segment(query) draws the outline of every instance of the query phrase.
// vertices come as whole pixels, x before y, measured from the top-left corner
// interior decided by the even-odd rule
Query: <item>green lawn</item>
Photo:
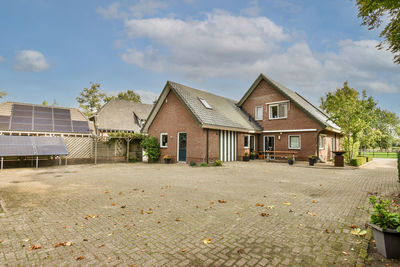
[[[397,158],[397,154],[394,152],[388,152],[390,153],[382,152],[373,152],[375,153],[370,152],[366,152],[361,154],[363,156],[373,156],[375,158]]]

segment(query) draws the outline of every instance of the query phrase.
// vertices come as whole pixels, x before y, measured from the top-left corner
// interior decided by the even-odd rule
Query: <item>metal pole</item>
[[[38,156],[36,156],[36,168],[38,168]]]
[[[128,138],[126,139],[127,143],[127,162],[129,162],[129,148],[130,138]]]
[[[65,158],[65,165],[67,165],[67,155]]]
[[[59,166],[61,166],[61,155],[59,155]]]
[[[1,157],[1,170],[3,170],[3,157]]]

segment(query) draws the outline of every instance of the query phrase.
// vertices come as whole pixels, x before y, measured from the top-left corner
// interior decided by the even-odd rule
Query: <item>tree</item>
[[[55,107],[59,105],[59,104],[56,100],[54,97],[52,105],[50,106]]]
[[[388,22],[382,31],[381,30],[380,37],[384,37],[384,41],[379,44],[377,48],[382,49],[384,44],[388,45],[387,51],[388,50],[395,54],[394,57],[394,63],[400,64],[400,0],[357,0],[357,5],[359,10],[358,17],[362,18],[362,25],[367,25],[369,30],[379,28],[384,22]]]
[[[400,125],[400,121],[399,117],[395,113],[380,109],[379,107],[374,110],[374,118],[372,122],[372,127],[374,131],[378,131],[380,134],[376,139],[376,145],[381,148],[387,149],[387,148],[391,147],[392,143],[395,139],[396,135],[396,128]]]
[[[125,92],[119,92],[117,96],[106,96],[104,100],[106,102],[108,102],[114,99],[130,101],[134,102],[138,102],[141,103],[141,99],[140,95],[136,94],[133,90],[128,90]]]
[[[81,105],[79,105],[84,115],[88,116],[86,117],[91,117],[101,106],[104,99],[106,95],[105,94],[100,92],[100,84],[98,83],[92,83],[91,81],[90,85],[91,84],[90,88],[84,88],[79,97],[76,98],[77,102]]]
[[[6,96],[7,94],[8,93],[4,91],[0,91],[0,99]]]
[[[368,128],[373,118],[374,109],[376,105],[372,97],[367,98],[366,92],[362,91],[361,99],[358,91],[349,87],[347,82],[345,82],[343,88],[338,89],[334,92],[327,93],[325,97],[321,99],[321,108],[329,114],[331,120],[339,126],[345,138],[344,142],[347,160],[349,161],[355,157],[355,150],[359,144],[360,138],[364,130]]]
[[[47,106],[48,106],[48,103],[45,99],[42,103],[42,105]]]

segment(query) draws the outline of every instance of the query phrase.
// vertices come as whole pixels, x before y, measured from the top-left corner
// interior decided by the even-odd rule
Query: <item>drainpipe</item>
[[[319,150],[320,144],[319,143],[320,137],[319,139],[321,132],[320,130],[317,135],[317,143],[316,141],[317,145],[317,157],[319,160]]]
[[[206,163],[209,164],[209,130],[207,127],[206,132]]]

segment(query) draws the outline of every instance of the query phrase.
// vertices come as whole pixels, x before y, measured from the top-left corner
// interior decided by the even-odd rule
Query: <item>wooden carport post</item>
[[[36,168],[38,168],[38,156],[36,156]]]
[[[1,170],[3,170],[3,157],[1,157]]]

